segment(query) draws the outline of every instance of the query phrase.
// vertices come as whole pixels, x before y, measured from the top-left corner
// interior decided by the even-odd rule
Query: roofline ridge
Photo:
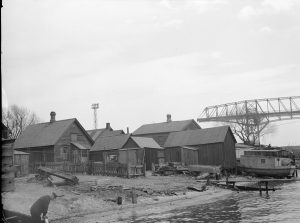
[[[54,122],[53,123],[65,121],[74,120],[77,118],[68,118],[70,119],[57,120]],[[40,123],[33,124],[31,125],[27,125],[30,126],[38,125],[45,124],[49,124],[52,122],[42,122]]]

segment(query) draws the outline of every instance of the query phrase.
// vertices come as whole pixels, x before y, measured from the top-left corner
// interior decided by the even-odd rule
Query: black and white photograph
[[[59,0],[2,0],[1,11],[1,133],[1,221],[7,223],[177,223],[185,222],[204,223],[218,222],[235,223],[300,223],[300,138],[300,0]]]

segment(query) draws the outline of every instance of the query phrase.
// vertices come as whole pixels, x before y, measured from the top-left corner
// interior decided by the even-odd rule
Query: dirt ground
[[[181,200],[192,198],[199,196],[206,196],[206,200],[213,196],[221,195],[220,190],[213,187],[208,187],[206,192],[193,192],[187,191],[187,186],[202,186],[193,177],[184,175],[162,176],[150,176],[129,179],[116,177],[83,175],[76,175],[79,179],[79,184],[74,186],[69,185],[53,186],[47,186],[40,182],[33,180],[34,174],[29,176],[15,179],[16,190],[13,192],[2,193],[2,202],[5,209],[29,215],[31,205],[41,196],[54,192],[59,195],[64,195],[50,202],[48,213],[48,217],[56,222],[84,222],[77,219],[83,216],[90,215],[88,216],[96,215],[95,218],[100,217],[96,214],[103,213],[110,218],[114,215],[107,215],[110,211],[121,210],[125,213],[127,208],[141,207],[147,205],[154,205],[172,201]],[[137,194],[137,204],[132,204],[132,188],[134,188],[134,193]],[[118,205],[116,201],[117,197],[122,197],[122,205]],[[54,183],[63,183],[63,181],[54,177]],[[92,220],[89,222],[97,222]],[[176,202],[180,205],[181,202]]]

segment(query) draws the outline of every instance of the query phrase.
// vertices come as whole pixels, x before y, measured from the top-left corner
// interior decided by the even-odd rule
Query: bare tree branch
[[[17,138],[28,125],[36,124],[36,123],[40,122],[40,120],[35,113],[24,107],[21,107],[17,105],[12,105],[7,109],[2,109],[2,122],[9,128],[10,132],[10,138]]]

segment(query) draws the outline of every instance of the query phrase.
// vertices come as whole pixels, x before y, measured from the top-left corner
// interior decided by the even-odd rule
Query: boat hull
[[[241,170],[245,172],[250,174],[254,174],[258,176],[262,176],[279,177],[285,177],[292,176],[295,170],[295,167],[293,166],[288,166],[290,167],[274,168],[261,168],[245,167],[241,167]]]

